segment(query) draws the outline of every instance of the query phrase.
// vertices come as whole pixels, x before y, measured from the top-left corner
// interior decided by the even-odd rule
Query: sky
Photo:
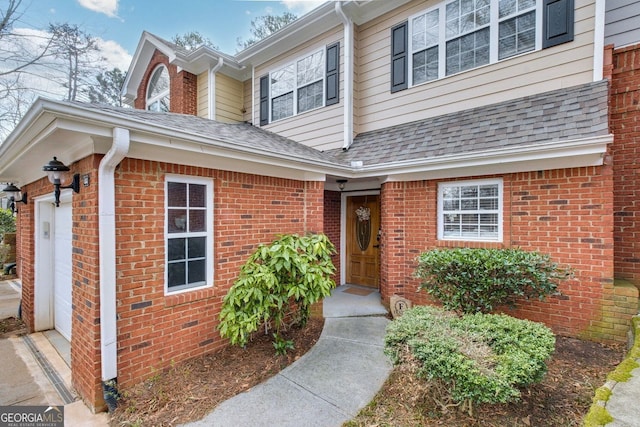
[[[22,0],[23,15],[20,23],[29,28],[44,29],[51,23],[62,23],[77,24],[87,32],[100,39],[103,52],[115,66],[126,70],[139,41],[141,34],[145,30],[168,40],[177,34],[183,34],[190,31],[197,31],[207,37],[225,53],[234,54],[237,50],[237,37],[248,39],[251,20],[267,14],[280,14],[285,11],[289,11],[299,16],[320,5],[323,1],[307,0],[266,1],[262,0],[72,0]]]

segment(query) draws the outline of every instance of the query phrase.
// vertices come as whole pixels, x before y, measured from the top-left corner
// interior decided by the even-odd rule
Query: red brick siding
[[[158,66],[162,64],[166,66],[169,73],[170,81],[170,111],[184,114],[197,115],[197,76],[183,70],[178,72],[176,65],[170,64],[167,56],[156,50],[153,55],[148,65],[137,91],[137,96],[134,102],[135,109],[146,109],[146,94],[149,81],[153,73]]]
[[[320,232],[323,228],[323,182],[304,182],[153,162],[125,159],[117,172],[116,181],[117,216],[118,302],[119,385],[125,388],[177,362],[218,349],[227,343],[220,338],[216,329],[222,299],[237,277],[240,268],[257,245],[271,241],[279,234],[290,233]],[[177,174],[212,178],[214,187],[214,287],[168,296],[164,296],[164,179],[166,174]]]
[[[383,239],[381,280],[383,301],[387,302],[393,293],[403,296],[418,304],[432,303],[425,292],[415,293],[419,283],[412,277],[416,264],[415,258],[423,251],[438,247],[516,247],[548,253],[558,262],[571,265],[575,272],[575,278],[562,284],[560,297],[551,297],[545,302],[528,302],[509,314],[545,322],[561,335],[580,336],[596,321],[600,320],[600,309],[608,291],[613,288],[613,257],[612,176],[610,166],[510,174],[503,176],[503,243],[485,243],[437,241],[437,181],[402,182],[384,183],[381,194]]]
[[[615,140],[612,148],[614,175],[614,228],[615,250],[615,273],[617,278],[627,279],[640,288],[640,44],[613,51],[613,68],[611,84],[611,127]]]
[[[341,207],[341,193],[336,191],[324,191],[324,232],[330,240],[335,246],[338,252],[340,247],[341,229],[340,219]],[[334,279],[338,285],[339,284],[340,272],[340,257],[337,252],[332,258],[332,262],[336,268],[336,273]]]
[[[73,241],[72,246],[72,303],[73,307],[71,353],[72,384],[90,407],[100,410],[103,405],[100,377],[99,304],[99,266],[96,261],[99,257],[98,247],[97,208],[97,177],[95,172],[101,156],[91,156],[70,165],[71,174],[89,175],[89,187],[81,186],[80,193],[72,196]],[[34,331],[35,242],[34,244],[35,222],[33,198],[53,193],[53,186],[46,177],[24,186],[23,190],[28,192],[30,203],[20,207],[19,217],[20,225],[20,244],[19,248],[21,267],[23,318],[30,331]]]

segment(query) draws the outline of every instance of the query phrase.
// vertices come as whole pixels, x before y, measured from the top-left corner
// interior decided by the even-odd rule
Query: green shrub
[[[11,233],[16,232],[16,225],[15,218],[10,209],[4,209],[0,208],[0,239],[3,237],[4,233]]]
[[[395,364],[418,362],[417,376],[429,381],[439,381],[451,400],[457,404],[465,403],[471,410],[472,404],[512,402],[520,397],[520,388],[542,380],[547,368],[545,361],[554,350],[555,337],[547,327],[541,324],[508,316],[477,313],[460,317],[453,313],[434,307],[419,306],[407,311],[388,326],[385,341],[385,353],[391,357]]]
[[[335,251],[335,247],[324,234],[312,234],[302,237],[295,235],[285,235],[268,245],[261,245],[250,257],[241,270],[240,275],[224,299],[218,328],[222,337],[228,338],[233,345],[245,346],[251,333],[255,332],[263,324],[267,330],[270,325],[275,329],[275,338],[274,347],[279,351],[289,346],[282,344],[280,334],[286,315],[290,313],[293,305],[295,310],[294,323],[305,324],[310,314],[310,305],[329,295],[335,284],[331,277],[336,270],[330,258]]]
[[[570,276],[570,271],[560,267],[550,259],[549,255],[517,249],[491,249],[459,248],[457,249],[436,249],[421,254],[418,258],[418,265],[415,275],[422,280],[420,288],[425,290],[443,304],[444,308],[462,313],[491,312],[496,306],[507,305],[514,307],[519,297],[542,299],[556,290],[558,282]]]

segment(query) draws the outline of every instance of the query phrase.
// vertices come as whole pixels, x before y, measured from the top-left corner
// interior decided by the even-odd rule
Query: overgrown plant
[[[222,337],[228,338],[233,345],[245,346],[251,334],[264,325],[266,333],[271,326],[274,330],[274,345],[276,350],[285,352],[289,347],[279,333],[285,329],[285,317],[290,314],[295,324],[304,325],[309,318],[311,305],[329,295],[335,284],[331,277],[336,270],[330,258],[336,249],[325,234],[310,234],[302,237],[295,235],[284,235],[268,245],[261,245],[250,257],[241,269],[239,277],[224,298],[218,328]]]
[[[504,403],[517,400],[520,396],[520,388],[541,381],[547,369],[546,361],[555,348],[555,338],[551,330],[539,323],[518,319],[505,315],[496,315],[479,313],[460,316],[435,307],[419,306],[407,311],[388,326],[385,341],[385,353],[391,357],[395,364],[418,364],[417,377],[437,384],[442,393],[431,397],[444,409],[450,406],[460,406],[472,415],[473,405],[485,403]]]
[[[549,255],[517,249],[494,249],[458,248],[456,249],[435,249],[421,254],[418,258],[418,266],[414,275],[422,280],[420,287],[441,302],[446,309],[461,313],[490,312],[500,305],[515,306],[519,298],[536,298],[541,300],[556,291],[559,282],[571,276],[571,271],[552,261]]]

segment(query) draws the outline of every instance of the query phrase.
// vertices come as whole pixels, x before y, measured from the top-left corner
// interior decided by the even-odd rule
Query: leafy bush
[[[415,275],[422,280],[420,287],[440,301],[446,309],[461,313],[490,312],[498,305],[507,305],[514,307],[519,297],[542,299],[556,290],[558,282],[570,276],[570,271],[551,261],[549,255],[517,249],[491,249],[459,248],[457,249],[436,249],[421,254],[418,258],[418,265]]]
[[[555,336],[545,325],[530,321],[517,319],[509,316],[477,313],[460,317],[453,313],[434,307],[419,306],[407,311],[388,326],[385,341],[385,353],[391,357],[395,364],[418,363],[417,376],[430,381],[439,381],[446,396],[441,396],[442,401],[449,397],[456,405],[463,403],[471,410],[472,404],[491,403],[503,403],[517,400],[520,396],[519,388],[542,380],[547,368],[545,361],[554,350]]]
[[[10,209],[4,209],[0,208],[0,240],[5,233],[11,233],[16,232],[16,225],[15,218]]]
[[[3,268],[5,263],[9,260],[9,255],[11,251],[11,249],[10,245],[2,243],[0,243],[0,268],[1,270]],[[0,275],[3,273],[0,269]]]
[[[294,323],[305,324],[309,316],[311,305],[329,295],[336,283],[330,278],[336,270],[330,258],[335,251],[335,247],[324,234],[314,234],[302,237],[295,235],[285,235],[268,245],[261,245],[250,257],[241,270],[239,277],[224,298],[220,318],[219,330],[222,337],[228,338],[233,345],[245,346],[251,333],[255,332],[263,324],[267,330],[270,325],[276,329],[274,346],[279,352],[287,348],[280,337],[280,331],[284,326],[285,317],[294,305],[295,316]]]

